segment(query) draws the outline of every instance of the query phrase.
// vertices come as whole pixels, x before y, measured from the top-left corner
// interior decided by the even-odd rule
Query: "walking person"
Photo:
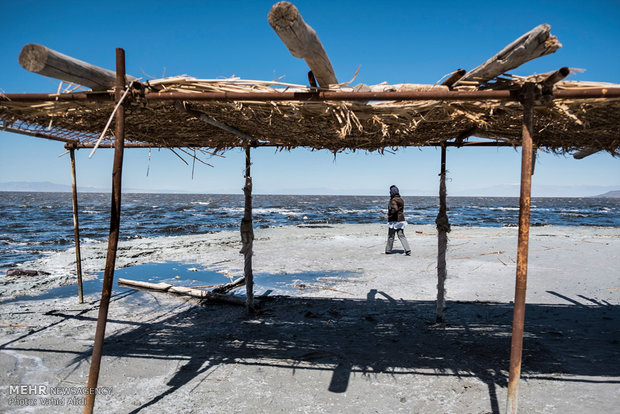
[[[388,237],[385,252],[387,254],[391,254],[395,235],[398,235],[400,241],[404,249],[407,256],[411,256],[411,250],[404,233],[404,229],[407,223],[404,214],[404,202],[399,193],[399,189],[393,184],[390,188],[390,200],[388,206]]]

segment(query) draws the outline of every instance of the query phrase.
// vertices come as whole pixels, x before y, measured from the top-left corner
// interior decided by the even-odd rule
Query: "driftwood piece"
[[[229,283],[223,284],[212,289],[211,292],[216,293],[223,294],[228,292],[236,288],[244,285],[245,283],[245,276],[243,276]]]
[[[362,83],[355,85],[351,90],[355,92],[371,92],[375,93],[390,92],[399,92],[422,91],[427,91],[448,90],[448,86],[438,85],[412,84],[400,83],[402,84],[389,84],[386,82],[374,85],[367,85]]]
[[[465,74],[455,85],[470,81],[483,82],[488,81],[496,77],[529,61],[542,56],[553,53],[562,46],[555,36],[551,35],[550,31],[551,27],[547,24],[541,24],[512,42],[486,62]]]
[[[330,61],[314,29],[305,22],[296,7],[292,4],[283,0],[273,6],[268,15],[268,22],[289,50],[292,55],[298,58],[303,58],[311,70],[318,83],[321,88],[329,88],[329,84],[337,84],[338,82]]]
[[[119,278],[118,283],[129,287],[138,288],[142,288],[170,293],[185,295],[198,298],[230,303],[245,306],[246,302],[245,298],[229,295],[211,292],[195,288],[178,286],[162,282],[158,283],[153,283]]]
[[[467,73],[465,69],[458,69],[450,75],[441,85],[445,86],[451,89],[453,85]]]
[[[574,159],[582,159],[601,151],[600,149],[590,148],[584,148],[579,150],[573,154]]]
[[[19,63],[25,69],[35,73],[88,87],[94,90],[108,90],[115,88],[116,76],[114,71],[102,68],[74,58],[61,53],[38,44],[29,44],[23,47],[18,59]],[[126,75],[126,82],[130,82],[137,79],[131,75]]]

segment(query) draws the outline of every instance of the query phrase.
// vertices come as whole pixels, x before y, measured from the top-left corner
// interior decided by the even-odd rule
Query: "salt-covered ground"
[[[259,306],[255,318],[246,318],[244,309],[230,305],[208,304],[166,294],[116,288],[110,312],[96,407],[102,412],[393,412],[504,413],[516,260],[517,228],[454,228],[449,237],[446,324],[434,325],[437,240],[433,226],[408,226],[406,232],[414,254],[405,257],[396,239],[394,255],[383,254],[387,230],[381,225],[332,225],[328,227],[281,227],[256,230],[254,269]],[[587,413],[614,412],[620,403],[620,229],[585,227],[535,227],[531,228],[523,370],[519,399],[521,412],[554,413]],[[19,412],[81,412],[80,388],[86,385],[98,307],[98,282],[89,281],[85,304],[78,304],[72,287],[39,297],[29,296],[74,281],[74,251],[67,251],[23,266],[52,273],[48,276],[4,277],[0,283],[0,372],[0,410]],[[132,269],[149,273],[147,264],[175,262],[181,266],[233,278],[243,273],[238,231],[202,235],[134,240],[119,244],[117,275]],[[106,244],[85,245],[82,252],[85,279],[95,279],[104,267]],[[21,393],[17,385],[37,385],[44,394]],[[50,395],[58,390],[79,395]],[[58,405],[51,411],[44,403]]]

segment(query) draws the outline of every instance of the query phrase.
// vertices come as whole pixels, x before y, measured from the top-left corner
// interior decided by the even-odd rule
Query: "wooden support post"
[[[526,293],[529,240],[532,166],[533,142],[532,138],[533,124],[533,105],[535,93],[535,83],[526,83],[522,89],[522,97],[521,102],[523,106],[522,149],[519,226],[514,308],[510,358],[510,365],[507,402],[507,414],[517,414],[518,392],[521,369]]]
[[[79,229],[78,206],[76,176],[75,159],[75,149],[70,147],[70,154],[72,178],[72,200],[73,212],[74,234],[75,243],[76,265],[79,304],[83,304],[83,286],[82,281],[81,258]]]
[[[113,283],[115,263],[118,243],[121,206],[121,185],[124,144],[124,107],[122,103],[116,112],[115,129],[115,146],[113,166],[112,194],[110,224],[110,228],[103,284],[92,356],[87,386],[86,401],[83,413],[88,414],[93,412],[95,400],[95,392],[98,382],[103,345],[109,305]],[[123,49],[116,48],[116,83],[115,94],[116,102],[120,101],[125,88],[125,54]]]
[[[438,215],[436,219],[436,224],[438,232],[438,245],[437,268],[438,283],[437,284],[437,302],[436,323],[443,323],[443,312],[445,305],[445,282],[447,277],[446,258],[447,243],[448,239],[447,235],[451,230],[450,224],[447,214],[446,191],[446,147],[442,144],[441,151],[440,190],[439,195],[440,206]]]
[[[244,254],[244,271],[247,300],[247,310],[249,314],[254,312],[253,276],[252,267],[253,241],[254,239],[252,219],[252,180],[250,172],[251,163],[250,152],[250,146],[247,146],[245,150],[246,159],[245,172],[245,185],[243,189],[245,201],[244,216],[241,223],[241,232],[242,248],[240,252]]]
[[[329,88],[329,84],[337,84],[338,82],[331,63],[315,30],[306,23],[295,6],[288,2],[282,1],[275,4],[270,11],[268,15],[268,22],[289,50],[293,56],[304,59],[321,88]]]

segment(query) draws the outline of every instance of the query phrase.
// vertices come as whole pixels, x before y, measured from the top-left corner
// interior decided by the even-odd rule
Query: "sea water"
[[[120,239],[128,239],[196,234],[238,229],[242,218],[244,201],[241,195],[181,194],[123,194]],[[0,275],[10,267],[73,247],[74,239],[71,193],[14,192],[0,192]],[[387,198],[378,196],[272,195],[254,195],[253,200],[253,218],[256,229],[274,226],[302,225],[320,226],[338,223],[383,223],[386,216]],[[620,199],[590,198],[532,198],[531,223],[535,226],[551,225],[570,226],[601,226],[620,227]],[[450,223],[455,226],[516,226],[518,222],[519,199],[503,197],[450,197],[448,201]],[[81,193],[79,199],[80,239],[83,244],[106,241],[109,231],[110,195],[101,193]],[[407,222],[416,225],[433,225],[438,209],[438,197],[404,197]]]

